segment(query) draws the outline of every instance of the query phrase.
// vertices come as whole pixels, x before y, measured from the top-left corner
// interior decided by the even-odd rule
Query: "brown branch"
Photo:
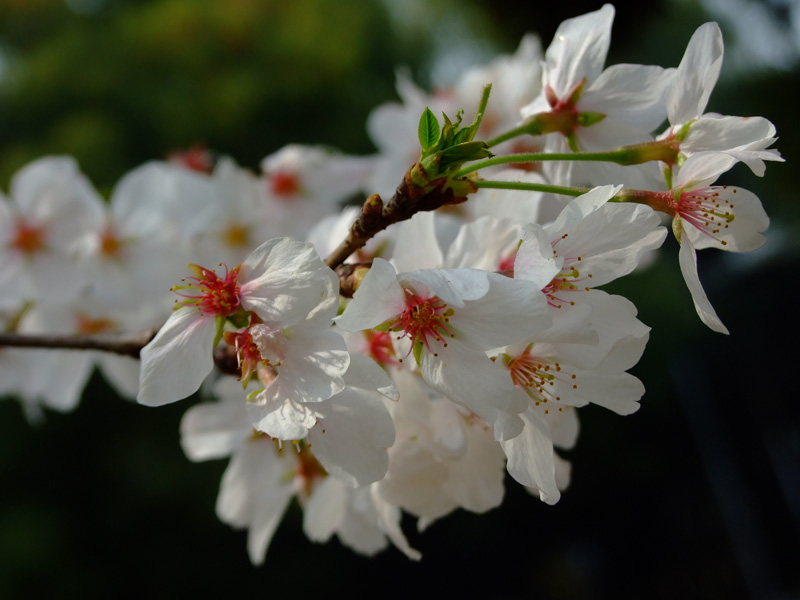
[[[108,335],[38,335],[11,333],[0,333],[0,347],[83,350],[92,350],[110,352],[139,359],[140,350],[145,346],[155,337],[157,330],[151,330],[132,334]]]
[[[423,172],[418,162],[409,169],[390,200],[385,204],[377,193],[367,199],[362,207],[362,212],[351,226],[347,237],[325,260],[326,265],[335,270],[354,252],[362,247],[379,232],[390,225],[410,218],[418,212],[435,210],[445,205],[457,204],[466,200],[466,197],[455,196],[452,189],[447,186],[449,180],[445,177],[427,181],[425,186],[412,182],[412,171],[419,178]],[[468,191],[475,191],[478,187],[474,187]],[[467,183],[467,179],[458,181]]]

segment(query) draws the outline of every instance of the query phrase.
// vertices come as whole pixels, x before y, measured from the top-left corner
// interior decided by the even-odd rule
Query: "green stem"
[[[491,90],[493,84],[489,83],[484,86],[480,103],[478,109],[475,120],[475,126],[473,131],[473,135],[478,129],[484,115],[488,103],[489,97]]]
[[[495,157],[466,166],[455,174],[453,178],[460,178],[478,170],[496,165],[546,161],[598,161],[613,162],[619,164],[634,164],[629,162],[633,152],[625,147],[620,149],[606,152],[590,153],[524,153]]]
[[[584,194],[589,191],[589,188],[577,188],[525,182],[482,180],[478,180],[473,183],[479,188],[505,189],[527,191],[535,191],[572,196],[579,196]]]
[[[523,125],[521,126],[506,132],[486,142],[488,147],[492,147],[515,137],[528,133],[529,127],[528,125]]]

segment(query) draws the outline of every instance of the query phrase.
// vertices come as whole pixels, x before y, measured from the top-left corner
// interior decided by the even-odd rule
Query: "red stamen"
[[[402,332],[398,339],[408,337],[412,342],[412,350],[414,345],[421,343],[433,356],[439,356],[431,347],[431,341],[442,342],[444,347],[448,347],[443,337],[455,337],[448,324],[449,319],[455,312],[436,296],[424,298],[409,290],[405,290],[406,298],[406,309],[390,324],[389,331]]]
[[[194,282],[183,285],[176,285],[171,290],[186,299],[178,302],[178,305],[188,306],[195,305],[205,316],[228,316],[234,313],[239,309],[241,302],[238,280],[237,281],[240,265],[229,271],[226,265],[224,278],[220,278],[213,270],[209,270],[197,265],[192,264],[188,266],[197,276],[188,278]],[[190,294],[182,293],[178,290],[190,290],[196,293]]]

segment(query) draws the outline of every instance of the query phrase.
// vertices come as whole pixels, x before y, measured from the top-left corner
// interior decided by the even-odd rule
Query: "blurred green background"
[[[635,371],[647,388],[640,412],[624,419],[591,406],[581,412],[583,428],[573,459],[573,485],[556,507],[546,507],[509,481],[504,506],[486,515],[454,514],[419,536],[406,521],[408,535],[425,557],[416,565],[392,549],[371,560],[333,543],[317,547],[302,536],[297,508],[284,520],[261,569],[248,563],[244,535],[218,522],[213,508],[224,462],[190,464],[178,446],[178,423],[189,401],[154,410],[120,401],[97,376],[74,414],[48,413],[45,424],[31,428],[14,400],[0,401],[0,597],[183,597],[192,594],[372,594],[382,597],[430,597],[429,577],[449,596],[496,598],[778,598],[800,593],[800,412],[790,376],[796,364],[794,294],[787,288],[798,268],[798,202],[793,179],[798,124],[790,90],[798,89],[797,48],[800,13],[793,2],[660,0],[647,3],[619,1],[609,61],[676,66],[695,27],[718,18],[726,39],[726,63],[708,109],[726,114],[766,116],[776,124],[786,165],[770,164],[764,181],[737,167],[726,180],[757,192],[773,220],[767,245],[751,257],[709,252],[701,256],[701,277],[732,337],[714,335],[699,323],[679,272],[674,244],[669,244],[652,270],[624,279],[609,290],[632,298],[653,330],[647,353]],[[72,154],[100,191],[108,192],[123,174],[143,162],[201,143],[256,170],[261,159],[289,142],[329,144],[351,154],[373,152],[363,124],[371,108],[394,98],[395,67],[406,64],[426,87],[436,77],[455,78],[459,69],[515,49],[524,32],[537,31],[547,46],[559,21],[600,7],[600,2],[551,3],[508,0],[227,0],[0,0],[0,186],[6,191],[11,174],[29,161],[46,154]]]

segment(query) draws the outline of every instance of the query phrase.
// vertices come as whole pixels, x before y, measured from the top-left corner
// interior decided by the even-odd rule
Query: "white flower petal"
[[[501,444],[505,453],[508,458],[507,469],[509,473],[516,481],[525,486],[538,488],[541,500],[551,505],[557,503],[560,498],[560,494],[555,479],[555,468],[553,460],[553,445],[549,425],[539,414],[536,408],[532,407],[519,415],[525,424],[523,431],[516,437]]]
[[[699,280],[695,250],[688,236],[683,234],[681,241],[681,245],[679,253],[679,261],[682,274],[692,297],[697,314],[704,323],[713,330],[725,334],[730,334],[717,315],[706,295]]]
[[[674,83],[667,95],[667,109],[669,121],[672,125],[679,125],[699,117],[704,111],[711,93],[718,79],[723,57],[723,44],[721,31],[716,23],[710,22],[700,26],[692,36],[676,73]]]
[[[140,390],[137,400],[141,405],[158,406],[182,399],[197,391],[205,378],[213,368],[213,343],[217,329],[216,320],[212,317],[205,317],[195,306],[187,306],[174,311],[155,337],[141,352]]]
[[[246,309],[254,312],[266,322],[276,322],[286,327],[314,318],[330,321],[335,315],[338,307],[338,278],[335,273],[324,265],[312,245],[285,238],[268,240],[252,252],[242,265],[239,276],[242,304]]]
[[[385,405],[371,393],[353,388],[347,388],[319,408],[326,414],[308,434],[312,450],[322,465],[331,475],[352,486],[363,485],[380,480],[385,474],[390,461],[385,450],[394,443],[394,429],[393,422]]]
[[[405,309],[406,301],[405,292],[398,282],[396,273],[391,264],[381,258],[376,258],[367,274],[364,278],[354,296],[347,306],[343,314],[335,319],[336,325],[345,331],[354,332],[375,327],[387,320],[402,313]]]

